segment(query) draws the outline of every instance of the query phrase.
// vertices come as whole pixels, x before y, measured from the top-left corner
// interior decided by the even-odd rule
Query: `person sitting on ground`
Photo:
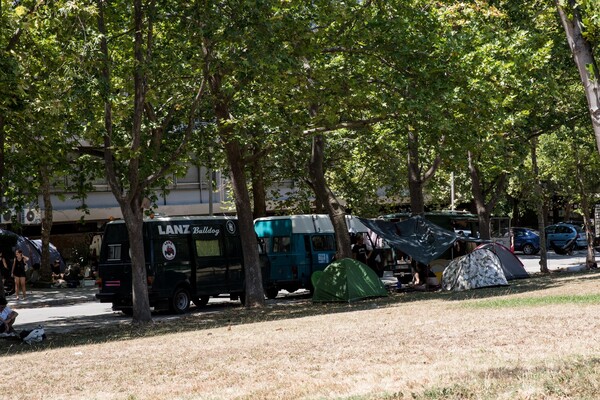
[[[69,265],[63,277],[66,282],[68,287],[78,287],[80,283],[81,279],[83,279],[80,266],[76,263],[77,264]]]
[[[57,279],[62,279],[62,277],[60,265],[60,260],[58,259],[57,258],[51,266],[52,277],[53,281]]]
[[[14,332],[13,325],[18,315],[18,313],[14,311],[9,307],[7,305],[7,301],[5,297],[0,297],[0,333],[7,333]]]

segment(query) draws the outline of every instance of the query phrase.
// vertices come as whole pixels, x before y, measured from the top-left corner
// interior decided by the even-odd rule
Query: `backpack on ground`
[[[32,330],[27,330],[21,331],[20,336],[23,341],[24,342],[30,345],[33,343],[41,342],[46,339],[44,328],[41,325],[36,328]]]

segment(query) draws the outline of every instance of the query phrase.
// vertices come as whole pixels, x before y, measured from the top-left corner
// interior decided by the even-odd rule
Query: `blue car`
[[[527,228],[511,227],[513,238],[513,245],[514,251],[519,251],[526,255],[532,255],[538,253],[540,249],[540,238],[538,232],[531,229]]]
[[[565,223],[558,223],[547,227],[545,229],[548,248],[551,248],[550,243],[552,242],[559,247],[565,246],[569,241],[576,238],[576,248],[583,248],[587,247],[587,241],[585,233],[581,226]]]

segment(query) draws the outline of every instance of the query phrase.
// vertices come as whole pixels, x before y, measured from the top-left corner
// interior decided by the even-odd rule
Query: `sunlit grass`
[[[557,295],[551,296],[529,297],[505,298],[493,298],[463,303],[463,307],[474,308],[509,308],[526,307],[543,306],[565,304],[581,305],[590,304],[600,304],[600,294],[584,294],[582,295]]]
[[[97,327],[82,329],[59,335],[49,333],[48,341],[30,346],[7,342],[0,344],[1,358],[8,365],[0,391],[11,394],[11,398],[134,400],[182,399],[268,399],[279,400],[312,399],[367,400],[432,399],[595,399],[600,391],[600,345],[594,332],[600,331],[600,293],[600,272],[576,275],[557,274],[512,282],[510,286],[459,292],[413,292],[391,293],[390,297],[351,303],[313,304],[309,296],[270,302],[264,308],[246,309],[238,305],[211,307],[182,316],[157,319],[153,324],[139,326],[121,318]]]

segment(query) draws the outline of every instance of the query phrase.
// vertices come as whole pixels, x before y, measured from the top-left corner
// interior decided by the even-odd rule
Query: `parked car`
[[[576,239],[576,244],[577,248],[583,248],[587,247],[587,241],[585,233],[582,227],[577,225],[565,223],[560,223],[552,225],[545,228],[547,246],[550,248],[550,242],[554,242],[555,245],[560,247],[565,246],[568,242],[574,238]]]
[[[540,237],[537,231],[528,228],[515,227],[511,228],[513,237],[513,241],[514,251],[522,252],[526,255],[532,255],[538,253],[540,249]]]

